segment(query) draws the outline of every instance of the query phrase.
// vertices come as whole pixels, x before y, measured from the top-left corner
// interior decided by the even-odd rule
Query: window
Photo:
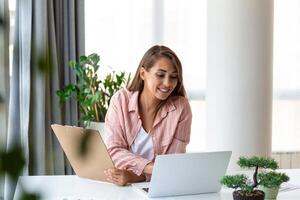
[[[274,0],[274,43],[273,78],[273,89],[274,93],[273,108],[273,122],[272,151],[300,151],[300,73],[300,12],[299,14],[300,6],[300,1],[296,0],[286,0],[288,1]]]
[[[178,55],[183,65],[185,87],[191,100],[193,119],[191,142],[188,147],[189,151],[205,150],[206,116],[205,90],[206,86],[206,0],[192,0],[188,1],[180,0],[155,0],[151,1],[129,0],[118,1],[114,0],[109,1],[101,0],[86,0],[86,53],[96,52],[100,54],[103,73],[110,68],[134,73],[143,54],[149,47],[155,44],[164,44],[174,50]],[[300,60],[300,7],[300,2],[296,0],[290,0],[284,1],[274,0],[274,54],[273,87],[274,94],[273,107],[273,126],[272,151],[300,151],[300,145]]]
[[[182,62],[184,75],[184,83],[191,101],[191,105],[193,113],[193,120],[191,141],[187,151],[197,151],[205,149],[205,133],[206,119],[204,93],[206,86],[206,0],[163,0],[144,1],[136,0],[124,0],[120,1],[114,0],[109,1],[101,0],[85,0],[86,12],[86,53],[89,54],[95,52],[100,54],[101,64],[100,71],[104,72],[110,68],[117,70],[124,70],[133,74],[138,66],[139,62],[146,50],[155,44],[162,44],[167,46],[174,50]]]

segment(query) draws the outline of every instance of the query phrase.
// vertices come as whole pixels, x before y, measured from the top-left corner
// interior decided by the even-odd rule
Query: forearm
[[[146,176],[143,174],[139,176],[135,174],[132,172],[129,179],[131,180],[127,181],[131,183],[137,182],[141,182],[146,180]]]
[[[124,148],[116,147],[113,146],[108,148],[109,153],[114,163],[116,168],[123,169],[125,169],[133,172],[138,175],[145,173],[144,170],[145,166],[151,162],[151,161],[140,156],[134,154],[128,150]]]

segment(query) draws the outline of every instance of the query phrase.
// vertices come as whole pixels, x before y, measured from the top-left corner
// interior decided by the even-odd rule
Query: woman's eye
[[[171,79],[177,79],[177,76],[171,76]]]
[[[164,77],[164,74],[156,74],[157,77],[162,78]]]

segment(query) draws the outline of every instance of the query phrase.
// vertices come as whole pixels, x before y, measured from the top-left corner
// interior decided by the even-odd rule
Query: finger
[[[118,185],[120,185],[120,182],[118,178],[116,177],[108,177],[107,180],[112,183]]]
[[[121,175],[117,177],[119,178],[118,179],[119,185],[123,186],[127,184],[128,182],[126,177],[127,175],[125,174],[129,172],[125,170],[123,170]]]
[[[111,174],[110,178],[113,183],[120,186],[123,186],[127,184],[127,182],[126,182],[123,174],[121,175]]]
[[[112,173],[107,173],[106,178],[110,180],[111,181],[116,181],[120,178],[117,177],[119,176]]]
[[[122,186],[123,186],[127,185],[127,183],[124,178],[120,178],[118,181],[119,185]]]
[[[127,184],[127,181],[125,181],[126,179],[125,180],[126,173],[130,172],[126,170],[116,169],[110,169],[108,170],[107,171],[107,178],[109,179],[108,181],[120,186],[123,186]]]
[[[108,177],[113,180],[118,181],[122,175],[123,174],[119,174],[111,171],[107,173],[107,177]]]
[[[108,172],[112,174],[119,175],[121,174],[121,171],[118,169],[114,169],[116,168],[112,169],[109,169]]]
[[[107,177],[111,174],[111,169],[113,168],[109,168],[103,171],[104,173]]]
[[[106,177],[106,180],[109,182],[114,183],[112,179],[110,177]]]
[[[117,180],[119,180],[121,175],[112,173],[111,175],[112,179]]]
[[[106,175],[106,177],[114,178],[113,177],[115,178],[119,178],[117,177],[122,175],[111,171],[107,171],[105,175]]]
[[[102,172],[107,176],[108,176],[108,172],[109,171],[105,170]]]

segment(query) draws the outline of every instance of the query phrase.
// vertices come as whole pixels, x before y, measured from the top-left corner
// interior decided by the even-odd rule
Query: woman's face
[[[155,66],[151,67],[149,71],[147,71],[143,68],[141,68],[140,75],[142,80],[144,80],[144,85],[143,92],[147,92],[147,95],[152,95],[158,99],[160,100],[164,100],[168,98],[175,88],[178,82],[178,74],[175,68],[170,60],[166,58],[162,57],[162,58],[158,59],[154,65]]]

